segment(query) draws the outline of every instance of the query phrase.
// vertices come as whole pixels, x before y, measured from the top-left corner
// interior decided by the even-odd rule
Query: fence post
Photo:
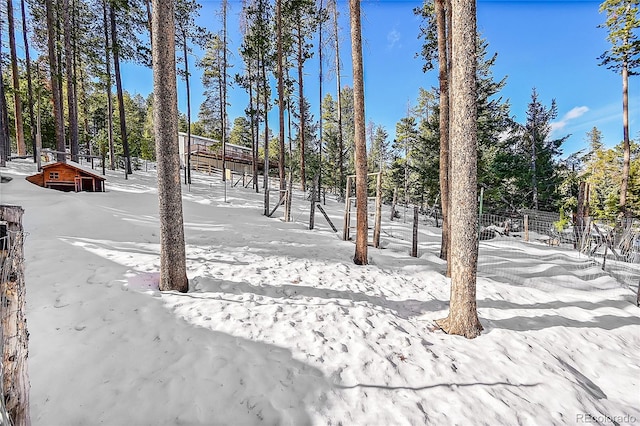
[[[525,242],[529,242],[529,217],[528,215],[524,215],[524,240]]]
[[[314,230],[315,218],[316,194],[316,191],[318,180],[317,176],[315,179],[314,177],[311,195],[310,215],[309,228],[310,230]]]
[[[351,185],[351,176],[348,176],[347,178],[345,198],[345,212],[343,230],[343,240],[347,242],[350,238],[350,232],[349,228],[350,224],[350,207]]]
[[[414,206],[413,227],[412,247],[411,256],[414,257],[418,257],[417,250],[418,252],[418,223],[419,211],[418,206]]]
[[[1,205],[0,212],[0,297],[2,358],[0,364],[0,377],[2,377],[2,404],[8,413],[13,425],[30,425],[29,404],[29,382],[27,365],[28,349],[28,335],[25,314],[25,291],[22,216],[24,211],[21,207]]]
[[[373,238],[374,242],[374,247],[379,249],[380,245],[381,221],[382,204],[381,195],[381,173],[378,173],[376,183],[376,214],[375,219],[374,234]]]

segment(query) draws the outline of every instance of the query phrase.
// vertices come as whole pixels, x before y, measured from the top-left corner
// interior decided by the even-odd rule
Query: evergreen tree
[[[233,123],[229,138],[229,142],[232,144],[248,147],[252,147],[251,131],[251,127],[249,122],[246,118],[241,116],[236,118]]]
[[[601,65],[620,73],[622,77],[623,99],[623,164],[619,206],[622,211],[626,211],[626,201],[630,169],[630,159],[631,155],[629,131],[628,106],[628,76],[636,74],[635,70],[640,64],[640,39],[637,32],[640,27],[640,0],[605,0],[600,7],[600,12],[606,12],[607,16],[605,23],[601,26],[608,29],[608,40],[611,44],[611,48],[600,56]]]
[[[568,136],[555,139],[551,139],[551,121],[557,117],[557,107],[554,99],[549,107],[545,107],[539,100],[537,91],[533,89],[531,98],[526,115],[526,123],[520,126],[507,138],[501,144],[500,151],[496,153],[491,172],[501,188],[498,195],[507,206],[514,210],[521,208],[530,208],[551,211],[556,211],[559,207],[559,197],[557,192],[561,180],[558,171],[558,157],[562,152],[560,147]]]

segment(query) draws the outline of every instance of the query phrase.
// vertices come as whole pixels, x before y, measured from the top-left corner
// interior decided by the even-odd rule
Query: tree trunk
[[[532,140],[531,165],[532,192],[532,208],[537,211],[539,206],[538,194],[537,171],[537,156],[536,135],[535,131],[537,124],[537,120],[534,116],[534,121],[532,129],[533,131],[531,136]]]
[[[218,74],[219,74],[217,81],[218,85],[219,109],[220,131],[221,145],[222,167],[222,181],[226,183],[226,150],[225,119],[224,100],[223,102],[224,94],[224,90],[222,80],[223,69],[222,58],[220,58],[221,52],[218,48],[216,53],[217,57]]]
[[[439,75],[440,99],[439,132],[440,143],[439,172],[442,213],[443,219],[440,258],[444,260],[448,260],[450,240],[449,228],[449,85],[448,78],[449,74],[447,56],[447,35],[448,31],[446,15],[445,0],[435,0],[435,8],[438,37]],[[449,269],[449,261],[447,264],[447,276],[450,276]]]
[[[362,55],[361,32],[360,0],[350,0],[350,17],[353,75],[355,143],[356,185],[356,200],[357,206],[356,223],[357,231],[354,263],[361,265],[368,265],[368,237],[367,194],[368,187],[367,182],[367,167],[365,121],[364,88],[363,78],[364,74]]]
[[[188,282],[186,274],[186,263],[180,175],[180,158],[178,140],[178,120],[176,77],[175,46],[174,3],[160,0],[154,0],[152,13],[153,43],[154,115],[154,133],[156,144],[161,248],[160,259],[160,291],[175,290],[181,292],[188,292]]]
[[[115,170],[115,151],[113,133],[113,108],[111,74],[111,65],[109,36],[107,12],[107,0],[103,0],[103,18],[104,26],[105,48],[105,63],[106,81],[107,103],[107,127],[109,148],[110,166],[110,170]]]
[[[30,52],[28,38],[28,29],[26,15],[25,1],[21,0],[21,9],[22,23],[23,41],[25,52],[25,57],[27,80],[28,102],[28,107],[31,130],[31,139],[33,151],[34,162],[36,162],[37,148],[36,149],[35,122],[35,117],[33,105],[34,105],[32,84],[31,67]]]
[[[191,165],[190,161],[191,153],[191,118],[190,95],[189,75],[188,60],[187,37],[185,31],[182,31],[183,45],[183,57],[185,64],[185,83],[187,107],[187,149],[185,169],[185,184],[191,185],[191,173],[190,175]]]
[[[226,145],[228,137],[227,134],[227,0],[222,0],[223,22],[223,35],[222,68],[221,72],[222,82],[222,129],[223,151],[224,158],[223,163],[226,168]],[[224,173],[226,180],[226,169]]]
[[[303,66],[304,62],[303,53],[303,48],[304,38],[302,34],[301,19],[299,19],[297,23],[297,31],[298,45],[297,56],[299,103],[300,127],[299,140],[300,162],[300,170],[301,190],[306,191],[305,150],[306,118],[303,85]],[[322,103],[322,99],[320,99],[320,104]]]
[[[4,394],[0,395],[4,400],[12,425],[31,425],[29,410],[29,379],[27,359],[29,334],[27,330],[27,323],[25,314],[26,290],[24,275],[23,233],[22,218],[24,211],[20,206],[0,206],[0,221],[6,222],[0,234],[0,295],[2,302],[2,310],[0,340],[2,347],[2,361],[0,369]]]
[[[451,271],[451,292],[450,309],[448,317],[436,323],[446,332],[472,338],[480,334],[482,327],[477,316],[476,301],[476,279],[478,250],[477,241],[477,158],[476,54],[476,11],[475,0],[453,0],[452,31],[452,44],[451,97],[452,101],[451,116],[452,121],[451,132],[452,173],[451,178],[451,205],[457,207],[451,211],[451,251],[450,255]]]
[[[319,147],[318,170],[318,185],[313,184],[315,189],[316,185],[320,194],[322,190],[322,163],[323,165],[322,156],[323,134],[323,84],[323,31],[322,26],[324,19],[321,18],[319,22],[319,36],[318,49],[319,71]],[[320,15],[323,16],[323,0],[320,0],[319,7]]]
[[[77,103],[75,96],[75,83],[73,73],[73,51],[71,41],[71,33],[72,29],[71,20],[71,9],[69,0],[63,0],[64,38],[64,46],[66,75],[67,97],[68,118],[70,142],[71,160],[77,162],[78,160],[79,147],[78,134],[78,126]]]
[[[115,14],[115,10],[112,3],[110,9],[111,36],[114,67],[114,71],[116,82],[117,95],[119,110],[120,125],[125,164],[125,179],[128,174],[132,174],[129,148],[127,134],[124,100],[119,61],[119,47],[117,39],[117,32]]]
[[[628,107],[628,66],[627,61],[623,61],[622,68],[623,92],[623,163],[622,178],[620,190],[620,210],[626,215],[630,215],[631,211],[627,211],[626,203],[630,170],[630,149],[629,130]]]
[[[258,142],[257,144],[258,132],[256,129],[257,119],[256,121],[257,99],[254,99],[253,90],[253,86],[251,70],[251,59],[247,63],[247,74],[249,77],[249,82],[248,86],[249,90],[249,98],[250,120],[252,144],[252,162],[253,186],[257,192],[259,192],[258,183]]]
[[[285,135],[284,110],[285,109],[284,100],[283,51],[282,26],[283,26],[282,17],[282,0],[276,0],[276,4],[277,50],[277,71],[279,126],[279,162],[278,166],[280,183],[280,189],[283,190],[286,188],[285,172],[285,147],[284,143]]]
[[[264,133],[265,131],[264,140],[264,176],[263,181],[265,193],[264,194],[264,215],[268,216],[270,212],[269,191],[269,138],[268,115],[269,98],[268,93],[268,81],[266,77],[266,73],[265,52],[262,52],[261,67],[263,90],[264,114]]]
[[[339,190],[342,199],[344,199],[345,182],[344,163],[343,129],[342,128],[342,114],[341,91],[341,84],[339,44],[338,15],[337,0],[334,0],[334,6],[333,10],[334,14],[334,30],[336,74],[337,94],[337,103],[338,145],[339,157],[338,155],[339,185]]]
[[[54,8],[52,0],[45,0],[47,28],[47,39],[51,87],[53,102],[53,112],[55,125],[56,145],[59,152],[57,155],[57,161],[62,162],[66,162],[64,128],[61,93],[60,88],[60,84],[61,76],[60,76],[56,50],[56,30],[54,16]]]
[[[7,10],[8,30],[10,53],[11,61],[14,102],[17,155],[22,156],[26,155],[26,146],[24,136],[24,132],[22,112],[22,103],[20,95],[20,84],[18,62],[15,38],[15,31],[14,24],[12,0],[7,0]]]
[[[4,84],[0,84],[0,167],[5,167],[10,157],[10,148],[9,131],[7,107],[4,89]],[[2,61],[0,61],[0,82],[4,81],[2,67]],[[0,55],[2,54],[1,50],[2,44],[2,31],[0,31]]]

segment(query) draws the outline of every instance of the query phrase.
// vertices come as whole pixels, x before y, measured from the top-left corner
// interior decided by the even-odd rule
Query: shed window
[[[59,178],[59,173],[57,172],[50,172],[49,175],[49,179],[54,180],[60,179]]]

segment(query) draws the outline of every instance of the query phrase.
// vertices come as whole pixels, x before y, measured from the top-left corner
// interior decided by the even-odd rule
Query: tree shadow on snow
[[[494,320],[483,318],[481,322],[489,328],[498,328],[516,331],[535,331],[553,327],[590,328],[597,328],[605,330],[611,330],[632,325],[640,325],[640,317],[636,316],[610,314],[606,315],[594,316],[591,320],[583,321],[568,318],[558,313],[552,313],[536,316],[515,316],[510,318]],[[502,300],[482,299],[477,302],[479,309],[488,308],[502,310],[538,310],[543,309],[552,311],[567,308],[576,308],[591,312],[601,308],[613,308],[621,310],[634,307],[630,301],[622,300],[604,300],[600,302],[578,301],[564,302],[558,301],[530,304],[519,304]]]
[[[487,329],[494,328],[508,329],[514,331],[537,331],[549,328],[556,327],[587,328],[596,328],[606,330],[612,330],[626,326],[640,325],[640,318],[636,317],[624,317],[612,315],[604,315],[596,317],[590,321],[580,321],[564,317],[560,315],[541,315],[543,316],[530,317],[520,316],[499,320],[490,320],[482,317],[481,322]]]
[[[229,293],[238,295],[246,293],[273,298],[293,299],[316,298],[330,300],[334,299],[369,304],[393,311],[401,318],[406,319],[428,312],[438,311],[447,309],[448,302],[436,299],[426,300],[407,299],[403,300],[391,300],[381,295],[372,295],[344,290],[337,290],[299,285],[291,285],[287,284],[279,286],[265,285],[256,286],[246,282],[237,282],[218,280],[212,278],[196,277],[191,282],[190,294],[205,293]]]

